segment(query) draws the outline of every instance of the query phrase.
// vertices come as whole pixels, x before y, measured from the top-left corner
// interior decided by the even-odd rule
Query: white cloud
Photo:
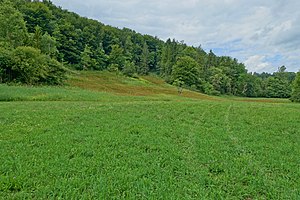
[[[251,72],[261,72],[268,71],[268,69],[273,68],[271,64],[271,63],[265,61],[266,56],[255,55],[250,57],[245,61],[245,65],[248,66],[248,70]]]
[[[270,72],[282,65],[286,65],[289,71],[297,71],[300,67],[300,58],[296,55],[300,55],[300,13],[298,10],[300,6],[300,1],[296,0],[254,0],[250,1],[244,0],[155,0],[148,1],[138,0],[87,0],[83,1],[79,0],[52,0],[55,4],[88,17],[96,19],[104,23],[119,27],[127,27],[142,33],[157,36],[162,39],[175,38],[180,41],[184,40],[187,44],[197,46],[201,44],[204,49],[226,49],[223,53],[239,59],[240,61],[245,63],[250,71],[256,70],[260,71],[264,70]],[[279,55],[280,59],[272,60],[275,55]]]

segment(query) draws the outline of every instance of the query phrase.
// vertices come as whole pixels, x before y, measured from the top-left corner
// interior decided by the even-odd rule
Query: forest
[[[106,70],[126,75],[124,76],[136,77],[140,75],[153,74],[161,76],[167,83],[192,90],[211,95],[229,95],[249,97],[289,98],[296,102],[300,102],[300,73],[287,72],[285,66],[280,66],[275,73],[249,73],[245,65],[234,58],[227,56],[216,56],[213,51],[206,52],[200,47],[189,46],[182,41],[171,39],[164,41],[155,36],[141,34],[127,28],[119,29],[88,18],[83,17],[58,7],[48,0],[39,1],[23,0],[0,0],[0,83],[12,83],[34,85],[61,85],[67,78],[67,74],[75,70]]]

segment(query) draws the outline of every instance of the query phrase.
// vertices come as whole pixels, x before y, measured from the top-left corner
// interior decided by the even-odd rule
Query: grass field
[[[106,73],[85,73],[74,76],[67,87],[29,87],[0,85],[0,199],[248,199],[300,199],[300,105],[290,103],[286,100],[231,98],[212,97],[188,91],[184,91],[182,96],[178,96],[175,88],[165,84],[155,77],[144,77],[138,80],[121,77],[115,80],[113,75]]]

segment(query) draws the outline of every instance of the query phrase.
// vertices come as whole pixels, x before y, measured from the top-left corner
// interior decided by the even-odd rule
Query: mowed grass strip
[[[33,101],[19,102],[0,102],[0,198],[5,199],[21,199],[25,198],[104,199],[298,199],[300,195],[300,171],[299,104],[286,104],[204,101],[152,101],[147,101],[95,102],[91,101],[66,102],[62,101],[38,102]]]

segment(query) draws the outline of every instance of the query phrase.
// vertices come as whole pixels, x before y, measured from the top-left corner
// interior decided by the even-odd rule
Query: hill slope
[[[142,76],[138,78],[133,78],[127,77],[123,75],[104,71],[102,72],[89,72],[83,71],[78,73],[75,75],[71,76],[67,83],[71,86],[78,87],[84,89],[103,92],[111,93],[119,95],[132,96],[153,96],[162,95],[179,96],[197,99],[216,99],[218,98],[185,89],[183,91],[181,94],[178,94],[178,89],[174,86],[167,84],[163,79],[158,77],[154,75]]]
[[[142,76],[138,78],[132,78],[125,76],[120,73],[118,74],[106,71],[73,71],[72,75],[70,75],[65,86],[26,86],[0,85],[0,101],[98,101],[102,102],[113,101],[126,101],[130,100],[139,101],[186,101],[190,100],[229,101],[259,102],[266,103],[288,103],[288,99],[256,98],[245,98],[230,96],[224,96],[220,97],[212,96],[184,89],[180,95],[178,92],[178,88],[168,84],[161,78],[155,75]]]

